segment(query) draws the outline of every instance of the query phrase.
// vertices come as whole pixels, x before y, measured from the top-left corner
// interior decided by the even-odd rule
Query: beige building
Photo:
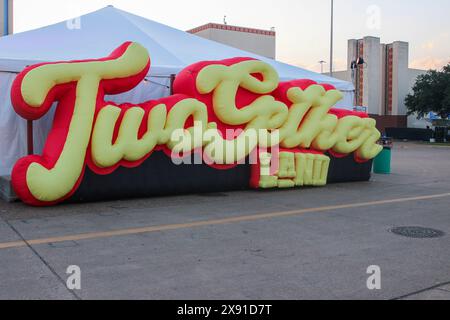
[[[348,57],[347,70],[343,71],[334,72],[333,76],[339,79],[351,81],[355,84],[355,105],[368,107],[369,113],[378,120],[379,125],[381,129],[388,127],[407,127],[408,123],[407,110],[404,101],[407,94],[411,92],[413,86],[418,76],[426,72],[425,70],[409,69],[409,43],[399,41],[389,44],[382,44],[380,38],[372,37],[367,37],[358,40],[352,39],[348,41]]]
[[[0,0],[0,36],[3,36],[8,34],[12,34],[13,30],[13,0]]]
[[[240,27],[222,24],[209,23],[205,25],[198,27],[188,31],[189,33],[230,46],[266,57],[273,59],[276,57],[276,32],[273,30],[265,30],[250,28]]]

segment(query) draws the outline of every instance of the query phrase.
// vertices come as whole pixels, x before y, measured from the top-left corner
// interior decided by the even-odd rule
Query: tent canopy
[[[134,41],[140,43],[149,50],[152,62],[152,68],[149,75],[168,75],[177,73],[187,66],[199,61],[214,60],[220,60],[235,57],[252,57],[267,62],[277,70],[282,80],[303,79],[310,79],[320,83],[326,83],[331,84],[341,91],[355,91],[352,83],[339,80],[231,47],[193,35],[118,9],[111,6],[99,10],[81,17],[79,28],[71,26],[67,21],[34,30],[0,38],[0,71],[19,72],[28,65],[41,62],[98,58],[106,56],[114,49],[126,41]]]

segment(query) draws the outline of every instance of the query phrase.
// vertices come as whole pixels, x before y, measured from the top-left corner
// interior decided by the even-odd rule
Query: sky
[[[275,27],[277,34],[277,59],[292,64],[316,71],[320,71],[320,60],[329,61],[330,41],[330,0],[228,0],[224,1],[204,0],[167,0],[161,1],[145,0],[14,0],[14,32],[22,32],[80,16],[111,4],[118,8],[171,26],[183,30],[187,30],[211,22],[222,23],[226,14],[228,24],[242,26],[267,29]],[[450,62],[450,20],[448,16],[450,9],[450,0],[335,0],[335,21],[334,62],[335,70],[346,70],[347,40],[367,36],[381,37],[381,42],[405,41],[410,42],[410,67],[422,69],[438,69]]]

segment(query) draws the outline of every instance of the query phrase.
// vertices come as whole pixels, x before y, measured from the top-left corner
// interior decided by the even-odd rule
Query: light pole
[[[13,6],[12,5],[12,1],[11,4],[9,2],[9,0],[4,0],[0,3],[3,7],[3,14],[4,18],[3,23],[3,31],[4,32],[0,33],[0,36],[5,36],[9,35],[10,31],[9,28],[10,22],[10,18],[12,19],[12,17],[10,17],[10,10],[11,10],[10,5]]]
[[[330,43],[330,75],[332,78],[333,74],[333,54],[334,36],[334,0],[331,0],[331,24]]]

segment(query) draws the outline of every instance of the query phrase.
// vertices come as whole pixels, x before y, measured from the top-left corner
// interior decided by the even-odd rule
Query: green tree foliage
[[[408,110],[408,115],[416,114],[421,118],[430,112],[433,112],[437,114],[443,119],[447,119],[450,115],[450,64],[445,66],[442,71],[431,70],[417,78],[416,82],[413,88],[413,93],[408,95],[405,100],[405,104]]]

